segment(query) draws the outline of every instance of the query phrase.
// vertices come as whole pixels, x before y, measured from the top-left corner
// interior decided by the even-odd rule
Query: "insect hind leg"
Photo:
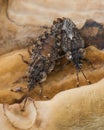
[[[81,86],[80,85],[79,78],[79,69],[76,69],[76,73],[77,81],[77,87]]]
[[[80,67],[80,70],[82,73],[88,84],[92,84],[91,83],[90,79],[89,81],[82,69]]]

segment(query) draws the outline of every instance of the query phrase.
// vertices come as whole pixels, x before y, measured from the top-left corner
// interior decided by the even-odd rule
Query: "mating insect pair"
[[[87,78],[82,69],[82,61],[86,61],[91,64],[91,62],[83,57],[85,53],[85,44],[83,39],[81,36],[79,31],[74,23],[68,18],[57,18],[57,20],[55,21],[53,21],[53,25],[46,31],[45,30],[44,34],[40,35],[34,43],[32,48],[31,53],[29,50],[30,57],[31,60],[28,62],[24,60],[23,55],[22,57],[23,61],[28,64],[29,68],[28,69],[28,76],[27,74],[28,80],[28,86],[27,84],[28,91],[32,90],[34,88],[39,84],[40,84],[46,80],[48,73],[52,72],[54,70],[56,63],[57,65],[58,60],[64,57],[68,60],[67,61],[64,65],[64,66],[68,64],[72,61],[76,69],[77,82],[77,86],[79,86],[79,78],[78,73],[81,72],[86,80],[89,84],[91,83]]]
[[[59,59],[63,58],[61,57],[66,57],[67,61],[66,65],[70,63],[71,60],[73,62],[76,69],[77,77],[77,86],[79,86],[79,80],[78,73],[80,70],[83,74],[83,75],[89,84],[91,82],[88,80],[83,72],[82,67],[82,61],[88,61],[91,65],[91,62],[83,57],[84,53],[85,55],[85,49],[84,51],[85,45],[84,41],[80,34],[79,30],[77,29],[75,24],[68,18],[58,18],[57,20],[53,22],[53,24],[48,31],[44,32],[44,34],[38,37],[36,41],[35,41],[32,49],[31,60],[29,64],[28,79],[28,87],[29,91],[35,87],[37,86],[37,84],[41,83],[46,80],[47,74],[54,70],[55,65]]]

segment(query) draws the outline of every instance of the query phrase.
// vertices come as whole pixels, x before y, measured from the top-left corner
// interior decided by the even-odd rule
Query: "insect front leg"
[[[91,81],[89,80],[88,79],[81,68],[80,69],[80,70],[82,73],[88,84],[91,84]]]
[[[27,94],[24,100],[23,107],[22,106],[21,111],[25,111],[25,107],[27,102],[28,96]]]
[[[76,69],[76,73],[77,81],[77,87],[81,86],[80,85],[79,78],[79,69]]]
[[[58,60],[63,58],[67,55],[65,54],[66,55],[59,56],[55,59],[54,60],[54,61],[58,61]]]
[[[29,62],[26,60],[25,60],[23,55],[22,54],[18,54],[21,56],[22,60],[24,63],[29,65]]]

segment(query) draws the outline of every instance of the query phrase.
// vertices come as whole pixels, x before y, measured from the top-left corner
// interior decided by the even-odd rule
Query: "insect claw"
[[[27,102],[28,96],[26,96],[24,100],[24,103],[21,109],[21,111],[25,111],[25,107]]]

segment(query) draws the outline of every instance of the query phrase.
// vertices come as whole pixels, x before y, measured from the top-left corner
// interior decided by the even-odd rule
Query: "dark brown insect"
[[[39,84],[45,80],[46,80],[47,74],[51,72],[53,70],[57,60],[62,57],[67,57],[65,58],[69,61],[65,64],[69,64],[71,60],[73,62],[76,68],[77,78],[77,86],[79,86],[79,80],[78,73],[80,70],[83,74],[83,75],[89,84],[91,82],[88,80],[83,72],[82,67],[82,62],[83,60],[88,61],[87,59],[83,58],[83,56],[85,52],[84,48],[85,46],[84,41],[79,32],[79,31],[74,23],[68,18],[58,18],[57,21],[54,21],[53,24],[50,29],[49,32],[45,32],[43,35],[39,36],[35,43],[34,44],[32,51],[31,62],[29,65],[28,78],[28,87],[29,91]]]
[[[64,56],[62,56],[62,51],[60,46],[61,40],[61,31],[62,21],[61,23],[59,18],[56,23],[54,20],[53,25],[48,31],[44,32],[44,34],[40,35],[34,43],[32,50],[31,60],[29,64],[28,79],[28,87],[29,91],[39,84],[46,80],[47,74],[54,70],[55,65],[58,59],[59,59]]]
[[[66,59],[68,60],[66,64],[69,64],[71,60],[73,62],[76,69],[77,81],[77,86],[79,86],[79,81],[78,72],[80,72],[81,71],[86,80],[89,84],[91,83],[87,78],[82,69],[82,61],[87,61],[92,67],[92,63],[89,60],[84,58],[85,52],[85,44],[83,38],[82,38],[80,33],[75,24],[68,18],[64,18],[63,20],[60,19],[61,22],[62,20],[61,35],[61,42],[60,46],[65,55]]]
[[[85,55],[85,49],[84,51],[85,46],[84,41],[79,32],[79,31],[74,23],[68,18],[59,18],[55,21],[53,21],[53,25],[49,28],[51,29],[48,28],[48,31],[44,32],[44,34],[40,35],[34,43],[33,47],[32,48],[32,52],[29,51],[29,52],[31,56],[30,61],[29,63],[22,58],[25,63],[28,63],[29,66],[28,71],[28,82],[27,89],[28,87],[28,92],[34,88],[39,84],[46,80],[48,73],[49,73],[54,70],[55,64],[57,63],[58,59],[61,59],[62,57],[66,57],[67,61],[64,66],[68,64],[72,61],[73,62],[76,69],[77,81],[77,86],[79,86],[79,80],[78,73],[80,70],[88,83],[91,83],[87,78],[82,69],[82,62],[83,60],[89,62],[91,65],[91,62],[83,57],[84,53]]]

